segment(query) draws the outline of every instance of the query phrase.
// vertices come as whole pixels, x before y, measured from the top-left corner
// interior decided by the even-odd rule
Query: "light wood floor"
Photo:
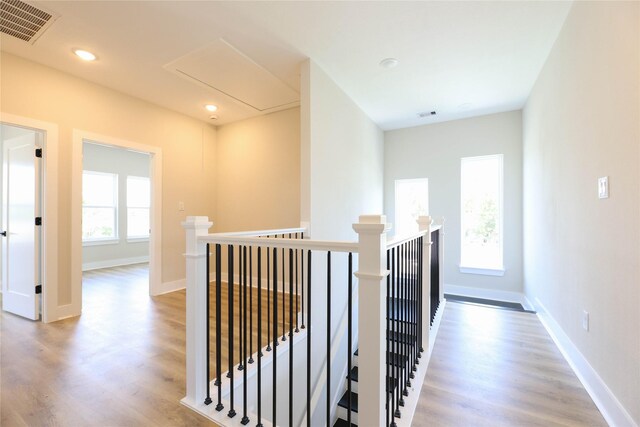
[[[148,297],[148,268],[146,264],[85,272],[83,276],[83,314],[79,317],[49,324],[30,321],[2,312],[1,343],[0,426],[189,426],[216,425],[178,404],[185,392],[185,291],[180,291],[157,297]],[[223,283],[222,290],[222,373],[228,369],[228,289]],[[284,305],[286,317],[283,327],[282,294],[275,294],[279,299],[278,331],[289,330],[289,299],[287,294]],[[240,360],[238,327],[240,314],[236,307],[234,314],[234,363]],[[253,291],[253,349],[257,352],[257,293]],[[263,293],[263,345],[267,343],[267,289]],[[215,376],[215,335],[211,333],[211,374]],[[239,305],[239,293],[237,283],[234,289],[235,307]],[[215,308],[215,291],[212,285],[210,305]],[[215,332],[215,319],[212,308],[211,327]]]
[[[89,272],[84,277],[84,311],[81,317],[45,325],[2,312],[0,334],[0,426],[208,426],[215,425],[177,403],[184,396],[185,378],[185,295],[183,291],[152,298],[148,296],[146,265]],[[534,315],[461,304],[449,303],[446,308],[414,421],[414,426],[597,426],[606,424],[575,376]]]
[[[524,313],[450,302],[446,306],[414,419],[413,426],[607,426],[606,422],[534,313]]]

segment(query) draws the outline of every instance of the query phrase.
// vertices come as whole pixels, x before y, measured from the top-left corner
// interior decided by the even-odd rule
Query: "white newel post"
[[[206,243],[198,243],[198,236],[207,235],[209,228],[214,224],[205,216],[188,216],[182,225],[186,232],[186,251],[185,255],[186,261],[186,400],[193,404],[202,404],[206,396],[206,390],[209,385],[206,376],[206,258]]]
[[[360,410],[358,414],[358,424],[364,426],[381,426],[385,424],[386,353],[386,279],[389,273],[386,267],[386,260],[387,232],[390,228],[386,223],[386,215],[361,215],[358,223],[353,225],[353,229],[359,234],[359,269],[355,274],[359,280],[359,312],[358,316],[359,334],[359,378],[358,397]]]
[[[431,254],[431,230],[432,218],[429,216],[419,216],[417,222],[419,227],[419,231],[426,231],[423,241],[422,277],[422,285],[423,289],[422,296],[422,349],[428,354],[429,350],[430,326],[430,320],[431,278],[431,270],[430,266]]]

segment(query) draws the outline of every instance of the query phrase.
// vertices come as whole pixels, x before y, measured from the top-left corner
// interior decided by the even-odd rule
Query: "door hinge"
[[[40,217],[36,217],[35,220],[35,225],[37,226],[41,226],[42,224],[42,218]]]
[[[35,151],[35,156],[38,158],[42,158],[42,148],[36,148]]]
[[[41,294],[42,292],[42,285],[36,285],[35,288],[35,293],[37,294]]]

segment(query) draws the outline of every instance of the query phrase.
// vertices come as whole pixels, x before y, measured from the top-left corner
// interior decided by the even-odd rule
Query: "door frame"
[[[152,188],[150,224],[151,232],[149,240],[149,294],[153,296],[162,293],[161,267],[162,251],[162,154],[161,148],[129,141],[74,128],[72,140],[71,205],[71,278],[72,302],[74,315],[80,315],[82,308],[82,182],[83,160],[83,145],[85,141],[125,149],[146,153],[150,155],[150,176]]]
[[[44,324],[61,319],[58,304],[58,175],[58,124],[51,123],[12,114],[0,112],[0,122],[5,124],[29,129],[43,133],[42,150],[43,148],[42,177],[43,184],[41,188],[42,204],[42,260],[42,290],[41,319]]]

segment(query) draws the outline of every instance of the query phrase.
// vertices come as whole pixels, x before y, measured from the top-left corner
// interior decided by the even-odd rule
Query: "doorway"
[[[34,283],[29,286],[34,294],[33,307],[38,307],[39,317],[46,323],[55,321],[66,316],[65,309],[58,300],[58,173],[58,126],[52,123],[46,122],[12,114],[0,112],[0,125],[22,130],[19,132],[36,133],[42,149],[42,157],[38,160],[41,174],[39,179],[35,179],[40,185],[40,215],[42,219],[39,236],[40,254],[40,266],[39,283]],[[41,293],[36,299],[35,294],[35,285],[41,285]],[[35,280],[36,274],[34,260],[33,276]],[[32,223],[35,227],[35,218]],[[29,302],[29,307],[33,306]]]
[[[33,320],[39,320],[41,312],[42,255],[41,246],[42,241],[41,228],[42,209],[41,205],[42,195],[42,165],[40,161],[44,136],[43,131],[7,124],[0,124],[0,154],[2,169],[0,190],[2,203],[1,218],[2,229],[0,233],[2,241],[0,248],[1,256],[2,310]]]
[[[115,267],[148,261],[148,295],[157,295],[161,293],[160,267],[161,251],[161,168],[162,164],[161,151],[158,147],[148,146],[107,136],[78,130],[74,130],[72,157],[72,291],[76,314],[82,311],[82,294],[83,272],[102,267]],[[135,166],[130,165],[136,162],[147,162],[146,170],[135,172]],[[136,248],[148,247],[148,253],[136,252]],[[143,195],[145,188],[149,191],[146,200]],[[112,166],[118,162],[118,169]]]

